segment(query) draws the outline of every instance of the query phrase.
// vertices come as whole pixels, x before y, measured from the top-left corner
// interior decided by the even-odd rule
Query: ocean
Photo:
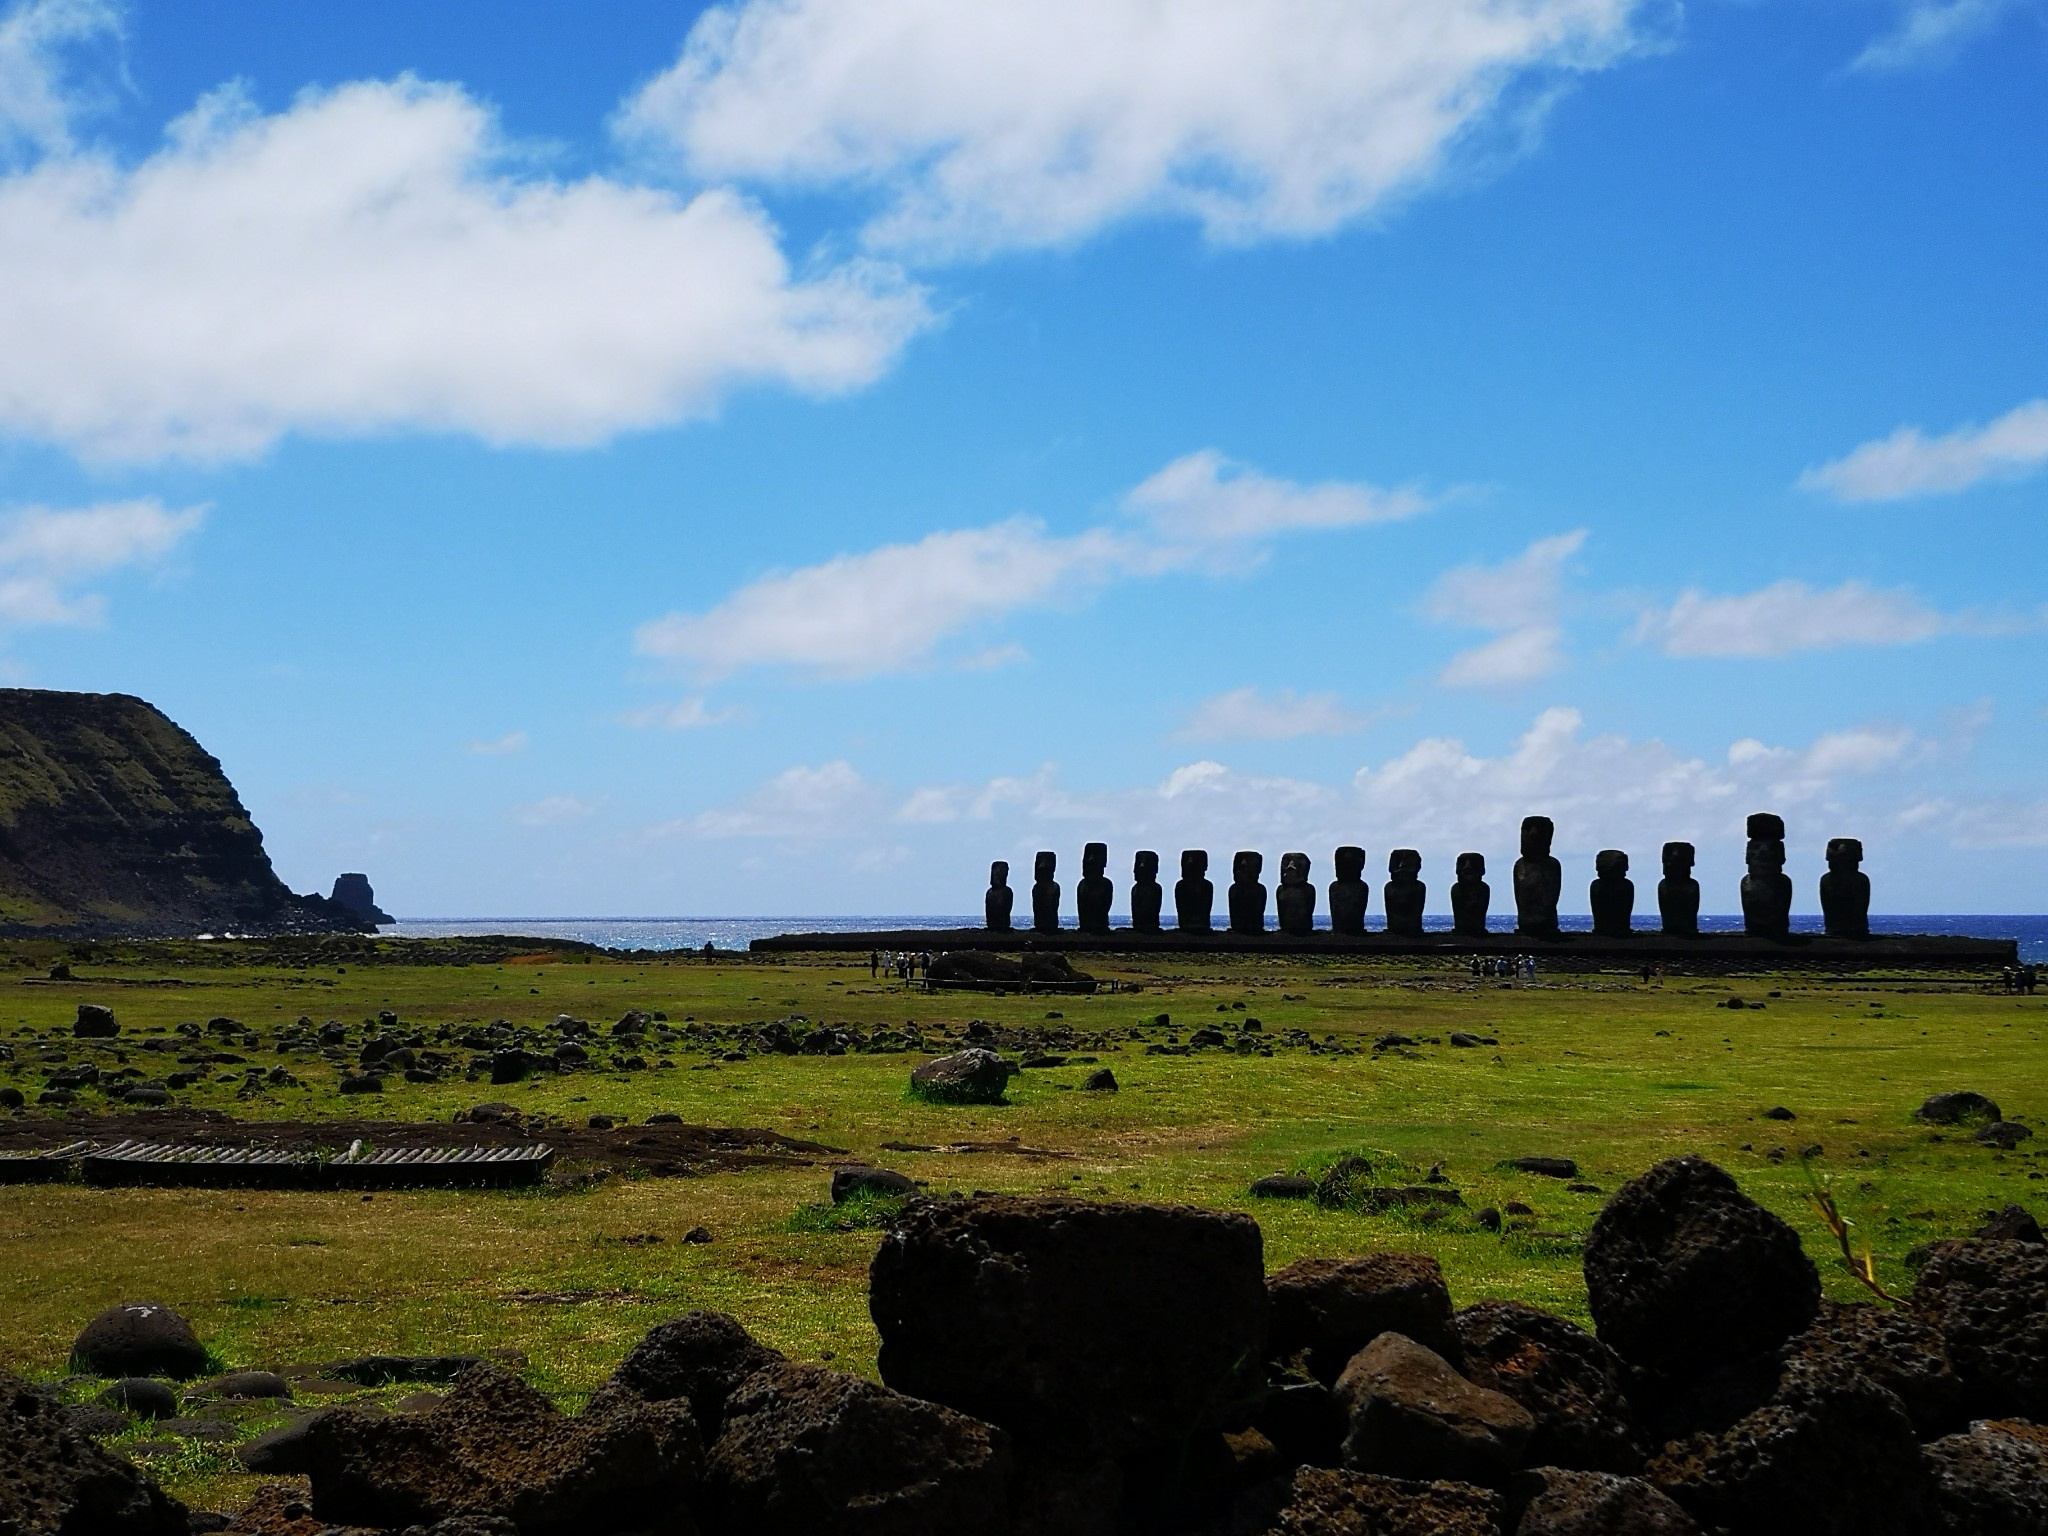
[[[586,942],[614,949],[668,950],[701,948],[708,943],[722,949],[744,949],[752,939],[794,932],[979,929],[980,917],[879,915],[860,917],[764,917],[404,919],[380,932],[403,937],[439,937],[492,934],[518,935]],[[2022,960],[2048,963],[2048,915],[1872,915],[1870,922],[1874,934],[1934,934],[2017,939]],[[1740,916],[1701,916],[1700,925],[1706,931],[1740,931]],[[1822,929],[1819,915],[1794,915],[1791,922],[1795,932],[1818,933]],[[1568,931],[1590,931],[1591,917],[1564,915],[1559,924]],[[1433,932],[1450,929],[1447,915],[1426,917],[1424,926]],[[1512,918],[1491,922],[1494,931],[1512,931]]]

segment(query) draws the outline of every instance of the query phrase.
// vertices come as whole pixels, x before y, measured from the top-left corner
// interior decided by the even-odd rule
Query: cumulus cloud
[[[1816,589],[1804,582],[1787,579],[1748,594],[1711,595],[1688,589],[1668,608],[1644,614],[1637,628],[1637,639],[1656,644],[1666,655],[1697,657],[1774,657],[1797,651],[1857,645],[1901,645],[1929,639],[1948,627],[1944,617],[1904,589],[1880,589],[1852,580],[1830,589]]]
[[[467,750],[474,755],[495,756],[512,755],[523,751],[528,744],[528,734],[522,730],[513,730],[498,738],[472,741]]]
[[[732,806],[710,810],[660,829],[664,832],[707,838],[763,838],[793,842],[846,837],[872,830],[888,816],[888,791],[867,781],[843,759],[815,767],[799,766],[787,769]]]
[[[762,577],[703,612],[670,614],[642,625],[635,636],[639,653],[675,661],[709,679],[754,666],[787,667],[824,678],[856,678],[926,664],[946,640],[1016,612],[1084,600],[1111,582],[1193,568],[1238,573],[1256,563],[1270,539],[1291,531],[1338,527],[1410,514],[1424,503],[1418,492],[1387,492],[1363,484],[1329,483],[1306,487],[1258,474],[1207,450],[1181,459],[1142,483],[1126,497],[1127,522],[1062,537],[1034,519],[1018,518],[981,528],[935,532],[916,542],[889,545]],[[1003,644],[964,659],[963,666],[999,664],[1016,658],[1015,647]]]
[[[1421,605],[1424,615],[1440,623],[1499,631],[1498,638],[1458,654],[1440,671],[1438,680],[1448,687],[1507,686],[1546,677],[1564,664],[1560,617],[1566,568],[1586,539],[1585,529],[1537,540],[1517,556],[1497,564],[1470,564],[1447,571],[1425,592]]]
[[[2037,0],[1909,0],[1896,26],[1872,41],[1852,62],[1851,69],[1873,72],[1893,72],[1947,62],[1967,43],[1991,31],[2004,17],[2035,4]]]
[[[1366,727],[1374,717],[1346,708],[1335,693],[1299,695],[1286,688],[1271,696],[1249,686],[1210,697],[1199,704],[1175,736],[1185,741],[1282,740],[1318,735],[1346,734]]]
[[[28,508],[0,515],[0,623],[19,626],[92,624],[103,616],[106,601],[101,594],[77,592],[80,584],[123,568],[158,562],[201,525],[204,507],[169,510],[152,498],[73,509]]]
[[[1157,214],[1193,219],[1216,241],[1321,235],[1436,177],[1458,148],[1492,128],[1525,135],[1541,104],[1569,76],[1609,66],[1636,42],[1637,0],[1217,0],[978,0],[744,0],[708,11],[691,30],[679,60],[628,103],[620,126],[702,177],[802,186],[861,185],[882,204],[867,237],[877,247],[948,255],[1070,242],[1129,216]]]
[[[74,122],[81,108],[79,93],[67,84],[65,66],[68,54],[79,45],[120,35],[122,14],[110,0],[26,0],[0,16],[0,160],[23,152],[58,152],[72,147]]]
[[[1885,438],[1864,443],[1840,459],[1806,470],[1799,480],[1800,487],[1848,502],[1886,501],[1965,490],[1983,481],[2021,479],[2048,465],[2048,398],[2024,403],[1986,425],[1969,425],[1930,439],[1916,426],[1903,426]]]
[[[214,94],[172,127],[162,148],[131,168],[101,153],[52,153],[0,183],[0,432],[60,443],[87,454],[132,459],[249,457],[290,431],[339,436],[402,430],[469,433],[493,443],[577,446],[711,412],[730,389],[759,381],[824,394],[872,381],[930,316],[919,292],[872,262],[794,274],[765,215],[730,191],[710,189],[688,199],[599,177],[561,183],[517,172],[488,111],[456,87],[406,79],[307,92],[286,112],[262,116],[233,87]]]

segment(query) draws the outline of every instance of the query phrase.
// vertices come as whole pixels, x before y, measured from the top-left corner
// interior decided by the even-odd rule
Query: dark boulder
[[[2012,1121],[1997,1121],[1980,1127],[1971,1138],[1977,1143],[1996,1147],[2004,1151],[2011,1151],[2034,1134],[2032,1129],[2023,1123]]]
[[[329,1409],[297,1419],[252,1437],[235,1448],[235,1456],[249,1471],[265,1475],[304,1475],[312,1469],[314,1455],[313,1447],[325,1434],[318,1426],[331,1413],[366,1414],[373,1410],[359,1408]]]
[[[207,1367],[206,1352],[187,1322],[173,1310],[157,1302],[137,1302],[110,1307],[97,1314],[76,1337],[70,1357],[77,1368],[105,1377],[161,1376],[184,1381],[202,1374]]]
[[[356,1095],[382,1093],[384,1088],[383,1078],[373,1074],[343,1075],[338,1086],[338,1093],[345,1095]]]
[[[969,1048],[926,1062],[913,1069],[910,1079],[914,1095],[936,1102],[970,1104],[1001,1103],[1010,1073],[1008,1065],[993,1051],[979,1047]]]
[[[1526,1452],[1531,1462],[1592,1472],[1632,1473],[1640,1468],[1644,1452],[1626,1391],[1627,1368],[1617,1355],[1594,1336],[1565,1319],[1519,1302],[1487,1299],[1457,1313],[1455,1323],[1467,1379],[1518,1401],[1536,1421]]]
[[[2048,1429],[2021,1421],[1982,1420],[1972,1424],[1967,1432],[1950,1435],[1921,1449],[1931,1482],[1935,1518],[1932,1530],[1942,1536],[2038,1536],[2048,1529]]]
[[[2016,1203],[2009,1203],[1984,1221],[1973,1235],[1978,1238],[2042,1244],[2048,1240],[2038,1222],[2026,1208]]]
[[[914,1201],[878,1247],[870,1273],[870,1311],[881,1337],[879,1373],[890,1386],[998,1424],[1022,1440],[1110,1459],[1220,1425],[1234,1402],[1252,1390],[1265,1356],[1265,1298],[1261,1233],[1248,1216],[1180,1207],[1099,1203],[1061,1197],[989,1197],[970,1200]]]
[[[154,1420],[174,1418],[179,1412],[179,1397],[176,1391],[165,1382],[148,1377],[127,1377],[115,1382],[98,1396],[98,1402],[121,1410],[140,1418]]]
[[[914,1193],[917,1185],[908,1176],[896,1171],[859,1165],[850,1165],[834,1169],[831,1182],[831,1199],[835,1205],[859,1195],[866,1195],[901,1199]]]
[[[1769,1351],[1813,1321],[1820,1300],[1819,1276],[1791,1227],[1744,1195],[1726,1172],[1700,1157],[1688,1156],[1665,1161],[1624,1185],[1601,1211],[1585,1244],[1584,1267],[1591,1310],[1600,1338],[1631,1364],[1671,1377],[1694,1375],[1729,1357]]]
[[[1985,1095],[1972,1091],[1954,1091],[1934,1094],[1925,1100],[1916,1113],[1919,1118],[1935,1124],[1956,1124],[1968,1120],[1999,1121],[2003,1119],[1999,1106]]]
[[[1930,1439],[1962,1426],[1964,1389],[1952,1366],[1944,1339],[1936,1329],[1911,1314],[1868,1303],[1840,1304],[1824,1300],[1814,1323],[1785,1346],[1786,1365],[1806,1362],[1869,1381],[1897,1395],[1922,1439]]]
[[[1651,1484],[1641,1479],[1602,1472],[1543,1466],[1517,1480],[1516,1493],[1526,1500],[1513,1536],[1698,1536],[1699,1526],[1684,1509]]]
[[[1249,1193],[1254,1197],[1272,1199],[1309,1199],[1315,1194],[1315,1182],[1306,1176],[1278,1174],[1261,1177],[1250,1184]]]
[[[111,1008],[98,1004],[78,1003],[73,1033],[75,1038],[110,1038],[118,1035],[120,1027]]]
[[[781,1353],[754,1340],[737,1320],[716,1311],[695,1310],[653,1328],[634,1345],[601,1391],[625,1391],[651,1402],[685,1399],[707,1437],[715,1438],[722,1422],[726,1400],[745,1378],[785,1360]]]
[[[1289,1360],[1306,1350],[1308,1371],[1318,1380],[1332,1384],[1355,1354],[1384,1332],[1397,1332],[1454,1361],[1460,1353],[1448,1288],[1436,1260],[1423,1254],[1379,1252],[1348,1258],[1315,1257],[1298,1260],[1268,1277],[1268,1352],[1273,1359]]]
[[[345,1407],[319,1415],[304,1444],[315,1516],[332,1523],[403,1527],[462,1517],[499,1517],[515,1521],[522,1536],[557,1533],[563,1536],[627,1529],[668,1508],[702,1476],[703,1450],[695,1422],[684,1402],[650,1403],[620,1394],[606,1397],[575,1418],[562,1415],[542,1394],[502,1369],[482,1364],[460,1376],[442,1405],[422,1414],[373,1415]]]
[[[1343,1453],[1347,1467],[1396,1477],[1497,1483],[1517,1466],[1535,1425],[1534,1417],[1511,1398],[1469,1382],[1439,1355],[1398,1333],[1384,1333],[1353,1356],[1334,1387],[1350,1421]]]
[[[1081,1085],[1083,1091],[1115,1093],[1119,1091],[1119,1084],[1112,1070],[1107,1067],[1100,1067],[1087,1074]]]
[[[0,1531],[28,1536],[186,1536],[186,1510],[127,1460],[100,1447],[71,1424],[67,1411],[52,1397],[11,1376],[0,1374]]]
[[[188,1389],[188,1396],[203,1396],[224,1399],[288,1399],[293,1395],[288,1381],[277,1373],[259,1370],[246,1370],[228,1373]]]
[[[1547,1156],[1526,1156],[1511,1160],[1511,1166],[1523,1172],[1556,1179],[1574,1179],[1578,1177],[1579,1167],[1573,1159]]]
[[[96,1439],[123,1433],[131,1427],[130,1417],[120,1410],[97,1403],[67,1405],[65,1412],[66,1420],[75,1431]]]
[[[1417,1482],[1348,1470],[1303,1468],[1295,1472],[1286,1502],[1268,1529],[1276,1536],[1501,1536],[1501,1496],[1489,1490],[1457,1481]]]
[[[490,1068],[490,1080],[496,1086],[523,1080],[533,1072],[550,1069],[556,1065],[554,1058],[518,1048],[501,1048],[492,1053]]]
[[[1011,1466],[1008,1436],[992,1425],[863,1379],[813,1365],[784,1362],[750,1376],[726,1402],[723,1427],[709,1457],[707,1496],[729,1530],[761,1536],[950,1536],[1000,1527],[1007,1509]]]
[[[1968,1239],[1939,1244],[1919,1273],[1910,1301],[1916,1315],[1939,1331],[1965,1390],[1965,1409],[1971,1417],[2048,1419],[2048,1246],[2026,1242]]]

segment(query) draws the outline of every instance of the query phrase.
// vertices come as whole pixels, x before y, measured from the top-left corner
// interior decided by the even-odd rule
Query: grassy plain
[[[1894,1290],[1910,1286],[1909,1248],[1968,1230],[2011,1199],[2047,1215],[2039,1140],[2006,1155],[1912,1119],[1928,1093],[1971,1087],[2025,1120],[2048,1112],[2048,998],[2016,998],[1963,983],[1784,976],[1725,981],[1560,976],[1514,987],[1401,963],[1204,959],[1091,962],[1097,974],[1144,988],[1082,998],[929,994],[874,980],[848,957],[721,959],[509,954],[473,964],[413,963],[390,944],[337,966],[302,950],[197,945],[99,953],[50,981],[50,949],[15,945],[0,978],[0,1081],[36,1095],[46,1071],[38,1036],[85,1060],[68,1027],[78,1001],[108,1002],[122,1019],[121,1051],[156,1075],[139,1038],[226,1014],[264,1037],[251,1063],[282,1061],[305,1083],[237,1099],[231,1072],[178,1098],[248,1118],[372,1117],[439,1121],[486,1099],[579,1125],[591,1113],[770,1128],[845,1150],[808,1168],[764,1168],[692,1178],[624,1178],[535,1192],[351,1194],[0,1186],[0,1367],[43,1379],[63,1375],[69,1342],[87,1316],[116,1301],[153,1297],[179,1308],[227,1364],[266,1367],[368,1352],[522,1351],[532,1380],[574,1403],[649,1325],[694,1306],[721,1308],[787,1353],[872,1374],[877,1340],[865,1312],[865,1275],[877,1233],[812,1219],[836,1161],[882,1162],[944,1191],[1059,1191],[1250,1210],[1261,1222],[1271,1268],[1305,1255],[1399,1246],[1437,1256],[1458,1302],[1512,1296],[1584,1318],[1577,1246],[1604,1197],[1502,1166],[1530,1153],[1569,1156],[1603,1193],[1664,1156],[1701,1151],[1799,1229],[1837,1296],[1857,1291],[1804,1194],[1824,1177]],[[503,1019],[535,1027],[565,1012],[605,1025],[630,1008],[664,1011],[675,1030],[801,1017],[811,1024],[920,1030],[941,1049],[973,1019],[1096,1035],[1121,1092],[1081,1092],[1087,1062],[1018,1073],[1004,1106],[936,1106],[907,1096],[908,1054],[762,1055],[722,1061],[728,1046],[650,1041],[646,1071],[585,1070],[494,1089],[487,1080],[390,1085],[376,1100],[335,1094],[338,1072],[315,1057],[270,1055],[275,1028],[302,1015],[349,1024],[352,1048],[381,1009],[427,1031]],[[1466,1205],[1439,1222],[1251,1199],[1248,1182],[1366,1148],[1410,1180],[1439,1163]],[[220,1452],[189,1445],[162,1464],[175,1491],[210,1502],[246,1486]],[[1274,1054],[1146,1052],[1211,1023],[1235,1040],[1250,1016]],[[1044,1152],[897,1152],[883,1143],[1002,1142]],[[1472,1215],[1517,1199],[1534,1210],[1518,1231],[1489,1232]],[[1412,1056],[1369,1049],[1389,1031],[1417,1038]],[[1453,1049],[1452,1030],[1494,1037],[1498,1045]],[[1732,990],[1765,1008],[1720,1008]],[[679,1241],[702,1224],[712,1244]]]

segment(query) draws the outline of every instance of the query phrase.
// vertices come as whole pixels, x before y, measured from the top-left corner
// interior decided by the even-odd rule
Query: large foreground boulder
[[[748,1376],[784,1361],[783,1354],[754,1340],[737,1320],[716,1311],[695,1310],[655,1327],[633,1346],[600,1393],[625,1391],[652,1403],[684,1399],[706,1439],[716,1439],[730,1395]]]
[[[1347,1470],[1303,1468],[1295,1473],[1287,1501],[1270,1529],[1277,1536],[1500,1536],[1502,1509],[1500,1495],[1478,1486],[1450,1481],[1418,1482]]]
[[[313,1514],[331,1523],[400,1527],[462,1517],[497,1517],[515,1521],[522,1536],[573,1536],[627,1529],[672,1506],[701,1479],[704,1455],[698,1430],[685,1401],[650,1403],[622,1394],[608,1396],[574,1419],[561,1414],[541,1393],[499,1367],[480,1364],[458,1378],[448,1396],[430,1412],[384,1416],[357,1408],[321,1413],[300,1447],[311,1481]]]
[[[1814,1323],[1785,1346],[1787,1364],[1805,1362],[1872,1382],[1899,1397],[1922,1440],[1939,1436],[1964,1424],[1964,1387],[1951,1365],[1944,1338],[1934,1327],[1908,1313],[1869,1303],[1840,1304],[1825,1300]]]
[[[1993,1418],[2013,1416],[2048,1422],[2048,1246],[2018,1241],[1967,1239],[1939,1244],[1920,1272],[1910,1301],[1915,1314],[1939,1330],[1965,1390],[1965,1406],[1970,1416]]]
[[[143,1301],[108,1307],[89,1321],[72,1346],[73,1364],[96,1375],[111,1377],[163,1376],[181,1380],[200,1376],[209,1368],[206,1352],[187,1321],[162,1303]]]
[[[870,1311],[880,1335],[879,1372],[888,1385],[999,1425],[1023,1441],[1110,1460],[1220,1425],[1234,1402],[1252,1390],[1265,1355],[1265,1295],[1261,1230],[1243,1214],[1149,1205],[1099,1203],[1061,1197],[986,1197],[969,1200],[913,1201],[881,1243],[871,1266]]]
[[[1302,1258],[1275,1273],[1267,1280],[1269,1351],[1273,1358],[1286,1361],[1305,1350],[1309,1372],[1324,1383],[1334,1382],[1354,1354],[1384,1332],[1397,1332],[1448,1358],[1457,1359],[1460,1348],[1453,1324],[1449,1292],[1437,1260],[1422,1254],[1379,1252],[1345,1258]]]
[[[71,1426],[63,1406],[15,1377],[0,1374],[0,1532],[22,1536],[185,1536],[187,1511],[128,1461],[101,1448]]]
[[[1640,1479],[1599,1472],[1540,1467],[1527,1476],[1526,1503],[1513,1536],[1698,1536],[1699,1526],[1686,1511],[1654,1486]]]
[[[1342,1453],[1347,1467],[1396,1477],[1497,1483],[1516,1467],[1536,1424],[1531,1414],[1509,1396],[1470,1383],[1436,1353],[1399,1334],[1385,1333],[1356,1354],[1334,1388],[1350,1422]]]
[[[2048,1529],[2048,1429],[2020,1421],[1978,1421],[1967,1432],[1947,1436],[1922,1449],[1932,1484],[1936,1530],[1943,1536],[2038,1536]]]
[[[1626,1390],[1626,1366],[1610,1348],[1570,1321],[1516,1301],[1487,1300],[1462,1310],[1454,1318],[1467,1379],[1512,1398],[1530,1413],[1536,1423],[1526,1450],[1529,1461],[1555,1467],[1628,1474],[1640,1469],[1644,1453]]]
[[[753,1536],[946,1536],[1001,1527],[1012,1469],[1007,1435],[987,1423],[854,1376],[807,1364],[784,1362],[752,1375],[725,1403],[725,1425],[710,1455],[708,1499],[727,1529]]]
[[[1813,1321],[1820,1299],[1819,1276],[1793,1228],[1742,1193],[1731,1176],[1703,1158],[1688,1156],[1665,1161],[1624,1185],[1601,1211],[1586,1242],[1583,1262],[1589,1301],[1599,1337],[1631,1364],[1666,1377],[1688,1378],[1730,1358],[1772,1350]]]

